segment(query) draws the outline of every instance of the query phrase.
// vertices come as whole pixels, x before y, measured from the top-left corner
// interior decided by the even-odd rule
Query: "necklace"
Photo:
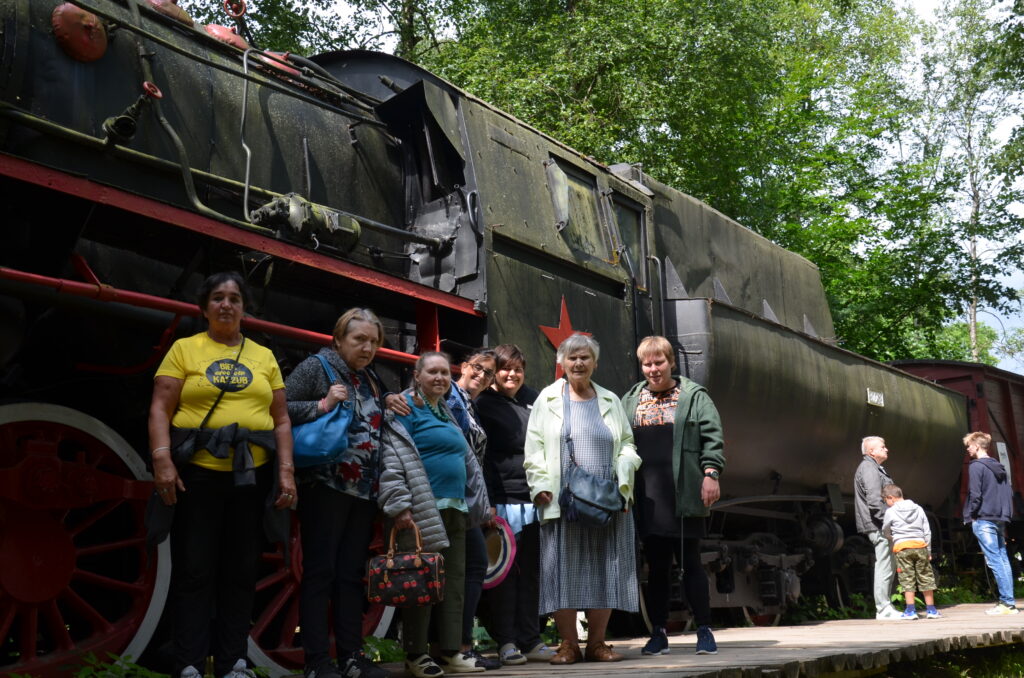
[[[418,395],[427,405],[430,410],[436,418],[443,422],[448,422],[451,420],[444,411],[440,409],[439,405],[434,405],[426,398],[421,390],[418,387],[416,390]]]

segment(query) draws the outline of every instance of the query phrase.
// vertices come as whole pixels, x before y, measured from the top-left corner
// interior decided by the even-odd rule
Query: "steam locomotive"
[[[603,345],[597,381],[621,393],[640,376],[633,350],[641,336],[664,333],[677,348],[680,371],[708,387],[724,419],[728,464],[702,559],[712,577],[712,605],[771,617],[806,591],[838,597],[870,587],[870,551],[850,537],[852,479],[863,435],[883,435],[893,453],[889,468],[911,496],[941,520],[956,514],[968,397],[839,348],[817,267],[632,166],[600,164],[409,62],[381,53],[348,50],[307,58],[261,52],[224,27],[198,26],[167,0],[0,0],[0,187],[6,212],[0,237],[0,671],[57,677],[86,652],[140,656],[158,631],[170,574],[167,547],[148,553],[144,543],[144,503],[150,492],[145,425],[153,371],[174,338],[200,330],[192,292],[210,271],[239,269],[256,291],[243,330],[274,350],[285,372],[322,344],[339,313],[356,304],[377,310],[388,335],[377,363],[396,389],[417,352],[514,342],[528,355],[528,382],[539,387],[554,379],[554,347],[573,330],[591,332]],[[251,645],[254,658],[278,674],[302,664],[296,636],[299,547],[294,540],[266,551]]]

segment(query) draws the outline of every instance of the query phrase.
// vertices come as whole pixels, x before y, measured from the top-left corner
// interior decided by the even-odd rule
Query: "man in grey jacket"
[[[864,534],[873,546],[875,557],[873,591],[876,608],[876,620],[896,620],[903,616],[891,605],[891,593],[895,570],[894,558],[888,541],[881,530],[887,507],[882,496],[882,488],[894,482],[882,465],[889,458],[883,437],[869,436],[862,439],[861,450],[863,458],[856,471],[854,480],[855,498],[855,520],[858,533]]]

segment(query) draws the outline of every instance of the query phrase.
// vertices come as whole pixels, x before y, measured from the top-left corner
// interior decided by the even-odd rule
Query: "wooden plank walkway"
[[[895,662],[921,659],[946,652],[1024,642],[1024,613],[1011,616],[987,616],[984,611],[992,605],[965,604],[941,608],[943,619],[908,621],[846,620],[808,623],[796,626],[729,628],[714,631],[720,652],[716,655],[694,655],[695,633],[669,636],[671,654],[655,657],[643,657],[640,652],[647,638],[611,641],[616,650],[626,655],[626,660],[613,664],[585,663],[556,667],[541,662],[487,672],[488,678],[529,678],[563,676],[575,678],[630,675],[634,678],[704,677],[709,678],[786,678],[867,675]],[[398,665],[389,665],[393,676],[405,675]]]

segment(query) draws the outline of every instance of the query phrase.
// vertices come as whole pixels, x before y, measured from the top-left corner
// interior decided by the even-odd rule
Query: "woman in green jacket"
[[[717,646],[710,628],[710,606],[708,580],[700,559],[700,539],[704,534],[707,509],[720,497],[719,474],[724,467],[722,428],[718,412],[705,389],[694,382],[672,373],[675,366],[674,352],[668,340],[660,336],[650,336],[641,341],[636,353],[646,380],[635,385],[623,398],[623,406],[631,422],[638,453],[643,462],[637,477],[636,496],[637,533],[643,544],[649,571],[645,600],[653,634],[641,653],[645,655],[667,654],[669,650],[666,629],[673,555],[682,552],[683,584],[697,627],[697,654],[717,654]]]

